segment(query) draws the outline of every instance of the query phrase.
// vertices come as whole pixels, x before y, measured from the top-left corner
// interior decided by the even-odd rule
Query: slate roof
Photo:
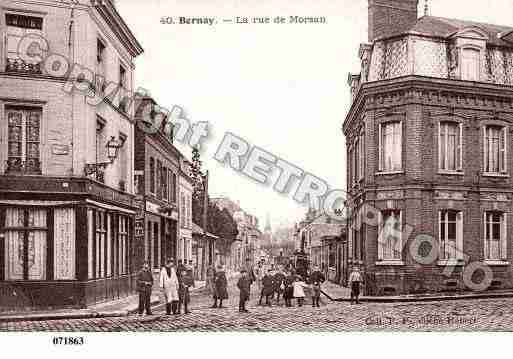
[[[504,26],[470,21],[430,16],[422,16],[408,32],[428,36],[446,38],[461,30],[470,27],[477,27],[487,33],[489,37],[488,43],[492,45],[501,46],[513,47],[513,35],[505,37],[512,42],[509,42],[499,38],[499,35],[504,35],[513,32],[513,27]]]

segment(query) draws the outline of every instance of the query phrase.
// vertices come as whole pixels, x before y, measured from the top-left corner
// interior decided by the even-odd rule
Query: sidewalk
[[[485,292],[473,292],[451,293],[441,293],[417,295],[378,296],[360,296],[360,301],[363,302],[385,303],[404,302],[417,302],[436,301],[453,300],[476,299],[509,298],[513,298],[513,291],[489,291]],[[325,282],[322,286],[321,292],[330,300],[339,302],[350,301],[350,289],[330,282]]]
[[[138,310],[139,296],[136,294],[122,299],[96,304],[84,309],[69,309],[34,311],[16,312],[0,313],[0,322],[33,321],[73,319],[82,319],[112,317],[121,317],[136,313]],[[160,288],[154,285],[151,300],[151,306],[156,307],[161,304],[160,297]],[[205,288],[205,281],[196,281],[195,286],[190,293],[195,293]]]

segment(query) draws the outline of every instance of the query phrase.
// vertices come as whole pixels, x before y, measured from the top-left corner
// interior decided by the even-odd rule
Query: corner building
[[[486,283],[487,290],[513,288],[512,274],[513,254],[512,242],[513,158],[513,28],[431,16],[418,17],[418,0],[369,0],[369,42],[360,45],[361,73],[348,75],[352,104],[343,125],[348,159],[347,186],[351,216],[348,228],[349,247],[348,264],[360,266],[366,276],[366,295],[383,295],[470,290],[462,275],[471,262],[479,262],[489,268],[494,276]],[[436,258],[429,264],[421,264],[411,256],[411,244],[418,235],[428,235],[434,238]],[[431,252],[422,245],[419,253],[421,257]],[[476,271],[474,281],[479,284],[482,271]]]

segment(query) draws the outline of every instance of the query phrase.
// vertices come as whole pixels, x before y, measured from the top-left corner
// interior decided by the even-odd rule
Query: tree
[[[193,183],[192,210],[193,221],[197,224],[203,226],[203,214],[204,202],[205,188],[204,177],[202,171],[202,163],[200,154],[199,150],[195,147],[192,151],[191,176]]]

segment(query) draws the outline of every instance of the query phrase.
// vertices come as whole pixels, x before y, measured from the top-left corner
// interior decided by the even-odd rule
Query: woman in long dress
[[[167,315],[173,314],[177,314],[178,310],[179,296],[179,283],[174,264],[173,260],[168,260],[166,264],[162,269],[160,273],[160,288],[162,289],[163,293],[166,303],[166,311]]]

